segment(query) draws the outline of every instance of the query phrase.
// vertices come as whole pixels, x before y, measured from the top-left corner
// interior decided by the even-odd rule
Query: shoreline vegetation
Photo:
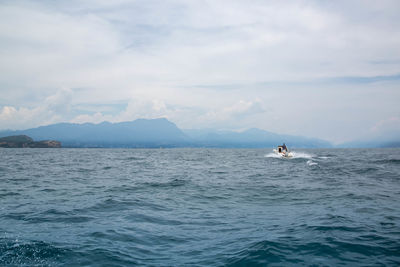
[[[0,139],[0,147],[5,148],[61,148],[61,142],[53,140],[49,140],[35,141],[30,137],[25,135],[18,135],[16,136],[9,136],[1,138]]]

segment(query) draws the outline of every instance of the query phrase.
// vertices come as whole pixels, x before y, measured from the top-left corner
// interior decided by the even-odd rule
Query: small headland
[[[7,148],[60,148],[61,146],[61,142],[53,140],[34,141],[32,138],[26,135],[17,135],[15,136],[9,136],[1,138],[0,139],[0,147]]]

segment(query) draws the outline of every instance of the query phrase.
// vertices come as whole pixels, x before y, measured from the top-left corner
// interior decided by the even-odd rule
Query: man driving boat
[[[288,151],[287,147],[286,147],[285,143],[283,143],[282,148],[284,151]]]

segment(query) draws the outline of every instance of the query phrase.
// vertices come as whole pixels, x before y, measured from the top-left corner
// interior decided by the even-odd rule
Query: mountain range
[[[160,147],[223,147],[227,148],[242,147],[254,148],[273,147],[285,142],[292,147],[331,147],[330,143],[326,141],[318,139],[295,136],[277,134],[258,129],[251,129],[241,132],[209,130],[181,130],[173,123],[164,118],[158,119],[138,119],[134,121],[117,123],[103,122],[98,124],[88,123],[81,124],[67,123],[60,123],[23,130],[19,130],[13,131],[9,130],[0,132],[0,137],[19,135],[26,135],[36,140],[56,140],[61,142],[63,147],[132,147],[143,148],[147,147],[151,148]]]
[[[53,139],[61,142],[63,147],[161,147],[167,147],[182,146],[187,143],[187,137],[181,130],[177,128],[175,124],[165,119],[155,119],[153,120],[140,119],[130,122],[123,122],[117,123],[103,122],[99,124],[87,123],[82,124],[68,123],[61,123],[24,130],[10,131],[6,131],[0,132],[0,137],[14,135],[26,135],[36,140],[42,140]]]
[[[229,148],[234,147],[252,148],[275,147],[285,142],[289,147],[308,148],[318,148],[323,147],[325,148],[333,146],[329,142],[320,139],[303,137],[299,136],[285,135],[278,134],[255,128],[253,128],[240,132],[211,130],[192,130],[194,129],[187,130],[183,130],[184,133],[199,146],[208,147],[225,147]]]
[[[134,121],[117,123],[103,122],[98,124],[88,123],[81,124],[69,123],[60,123],[23,130],[9,130],[0,132],[0,137],[20,135],[26,135],[36,140],[56,140],[61,142],[63,147],[124,147],[147,148],[170,147],[209,147],[232,148],[271,148],[276,146],[285,142],[289,147],[306,148],[327,148],[332,147],[331,143],[324,140],[299,136],[285,135],[278,134],[254,128],[240,132],[228,131],[222,131],[210,129],[189,129],[181,130],[172,122],[164,118],[158,119],[138,119]]]

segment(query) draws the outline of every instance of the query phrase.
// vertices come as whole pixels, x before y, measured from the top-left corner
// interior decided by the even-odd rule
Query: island
[[[61,146],[61,142],[53,140],[34,141],[32,138],[26,135],[17,135],[15,136],[9,136],[1,138],[0,139],[0,147],[5,148],[60,148]]]

